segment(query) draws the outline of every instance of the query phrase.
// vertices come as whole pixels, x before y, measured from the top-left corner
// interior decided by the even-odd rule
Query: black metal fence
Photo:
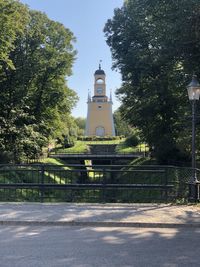
[[[146,202],[164,202],[187,199],[188,195],[188,183],[192,172],[191,168],[168,166],[155,166],[151,165],[147,166],[111,165],[95,165],[97,166],[75,165],[61,166],[37,164],[27,165],[0,165],[0,201],[23,201],[46,202],[68,202],[119,203]]]

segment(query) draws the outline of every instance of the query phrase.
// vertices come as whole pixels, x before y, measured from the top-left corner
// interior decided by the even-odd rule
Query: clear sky
[[[113,95],[113,111],[120,105],[114,95],[114,91],[121,85],[121,77],[120,73],[111,70],[112,65],[111,52],[105,41],[103,29],[107,19],[112,18],[114,9],[122,6],[124,0],[21,0],[21,2],[27,4],[32,9],[38,10],[46,13],[50,19],[61,22],[63,24],[72,31],[77,40],[74,46],[78,53],[73,68],[73,74],[68,80],[68,84],[70,88],[77,92],[79,98],[79,102],[72,112],[72,115],[76,117],[87,117],[87,103],[86,105],[88,89],[93,93],[94,76],[93,75],[96,69],[98,69],[99,60],[102,60],[102,68],[106,73],[107,95],[110,95],[110,89],[112,89]]]

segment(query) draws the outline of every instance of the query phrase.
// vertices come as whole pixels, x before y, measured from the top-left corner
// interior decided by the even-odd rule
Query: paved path
[[[0,267],[106,267],[194,267],[199,266],[200,260],[199,246],[200,234],[200,208],[197,206],[181,206],[149,204],[118,205],[62,204],[30,204],[0,203]],[[132,226],[136,227],[127,227],[127,225]],[[113,227],[115,225],[121,227]]]
[[[199,230],[193,228],[189,229],[147,228],[124,228],[120,227],[116,228],[108,227],[57,227],[53,226],[49,227],[23,226],[0,226],[0,266],[3,267],[198,267],[200,262],[199,244],[200,236]]]
[[[122,226],[165,227],[167,226],[172,227],[176,226],[193,227],[200,227],[200,206],[192,205],[185,205],[155,204],[122,204],[118,205],[107,204],[103,205],[99,204],[68,204],[64,203],[60,204],[39,204],[18,203],[20,204],[12,203],[0,203],[0,224],[9,224],[25,223],[30,224],[39,223],[44,225],[49,223],[49,225],[71,225],[108,226]]]

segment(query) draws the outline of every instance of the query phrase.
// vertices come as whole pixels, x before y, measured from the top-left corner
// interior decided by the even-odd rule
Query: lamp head
[[[199,100],[200,92],[200,85],[197,79],[196,75],[193,75],[192,80],[188,86],[187,87],[189,100]]]

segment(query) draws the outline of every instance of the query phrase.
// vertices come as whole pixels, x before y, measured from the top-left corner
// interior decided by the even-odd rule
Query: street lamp
[[[196,101],[200,100],[199,99],[200,93],[200,85],[195,75],[193,75],[192,80],[188,86],[187,87],[189,100],[191,101],[192,107],[192,176],[189,183],[189,198],[192,202],[193,201],[199,200],[199,182],[197,178],[196,169],[196,144],[195,140],[196,136]]]

